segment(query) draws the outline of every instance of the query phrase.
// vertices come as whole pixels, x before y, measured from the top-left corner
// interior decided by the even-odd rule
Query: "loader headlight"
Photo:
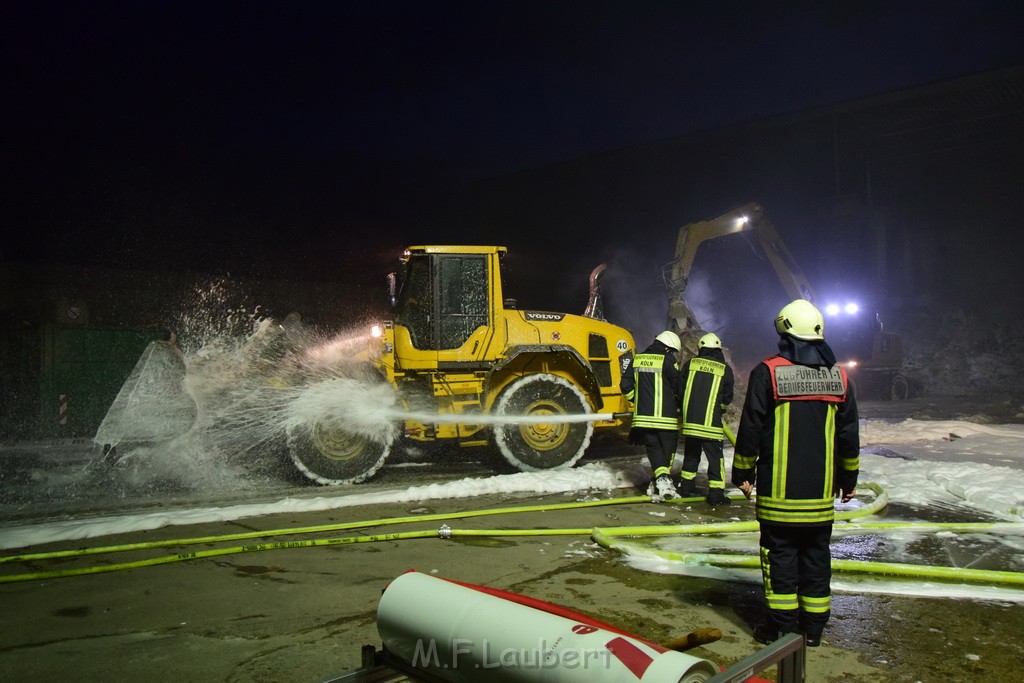
[[[383,336],[383,330],[381,326],[376,324],[371,326],[371,329],[370,333],[373,338],[379,338]]]

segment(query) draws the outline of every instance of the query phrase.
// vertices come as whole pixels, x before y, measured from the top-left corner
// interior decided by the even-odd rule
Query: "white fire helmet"
[[[681,343],[679,337],[674,331],[666,330],[656,336],[656,340],[661,342],[666,346],[677,352],[681,351]]]

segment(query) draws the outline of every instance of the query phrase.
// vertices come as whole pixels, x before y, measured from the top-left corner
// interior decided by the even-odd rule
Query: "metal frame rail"
[[[803,683],[806,673],[806,648],[803,636],[798,634],[787,634],[778,640],[744,658],[706,681],[706,683],[739,683],[772,666],[777,665],[777,683]],[[373,645],[364,645],[362,649],[362,669],[324,679],[321,683],[397,683],[405,681],[414,681],[424,683],[444,683],[444,680],[426,671],[418,669],[391,654],[385,647],[378,651]]]
[[[790,633],[746,657],[709,679],[706,683],[739,683],[777,663],[777,683],[801,683],[805,680],[806,670],[806,649],[804,635]]]
[[[395,656],[385,648],[378,651],[373,645],[363,645],[361,652],[362,667],[352,672],[324,679],[321,683],[398,683],[404,681],[415,681],[425,683],[446,683],[445,681],[426,671],[415,668],[409,663]]]

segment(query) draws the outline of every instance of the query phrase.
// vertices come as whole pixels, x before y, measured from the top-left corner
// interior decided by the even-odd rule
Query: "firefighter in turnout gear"
[[[823,315],[809,302],[799,298],[783,308],[776,319],[779,354],[760,363],[751,371],[735,447],[731,481],[749,496],[756,484],[756,515],[760,525],[760,556],[768,619],[755,630],[755,638],[766,644],[791,631],[804,634],[808,646],[819,646],[823,629],[830,616],[830,542],[834,517],[834,498],[838,495],[845,503],[855,496],[859,470],[859,430],[855,392],[844,370],[837,366],[832,350],[825,341]]]
[[[670,476],[679,433],[678,394],[680,376],[675,355],[682,347],[677,333],[667,330],[658,335],[650,345],[627,364],[622,375],[621,390],[634,407],[629,440],[631,444],[645,446],[647,456],[653,471],[651,496],[654,501],[679,497]]]
[[[698,343],[698,355],[688,361],[681,371],[681,433],[684,439],[683,459],[679,491],[682,496],[692,496],[696,494],[695,480],[702,452],[707,458],[709,489],[706,501],[711,505],[727,505],[731,503],[724,493],[725,487],[723,444],[724,432],[722,419],[726,406],[732,402],[734,390],[734,374],[725,359],[721,341],[717,335],[709,333],[701,337]]]

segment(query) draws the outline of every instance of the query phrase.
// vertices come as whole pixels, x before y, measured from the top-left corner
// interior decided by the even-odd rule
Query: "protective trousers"
[[[695,479],[699,466],[702,453],[708,458],[708,471],[709,489],[725,490],[724,471],[724,458],[722,441],[701,439],[687,435],[684,439],[684,445],[681,477],[684,483]]]
[[[780,633],[802,632],[810,638],[819,638],[830,616],[830,586],[831,570],[829,545],[833,526],[802,526],[760,523],[760,557],[769,623]]]
[[[678,432],[674,430],[644,429],[644,439],[647,456],[653,471],[653,480],[660,476],[670,474],[678,441]]]

